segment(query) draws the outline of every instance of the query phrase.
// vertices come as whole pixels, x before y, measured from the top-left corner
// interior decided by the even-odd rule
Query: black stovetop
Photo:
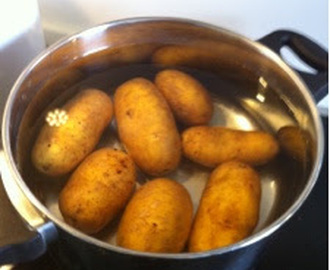
[[[315,270],[328,269],[328,117],[323,117],[325,133],[325,154],[323,163],[321,173],[315,187],[308,198],[303,205],[298,211],[282,228],[272,235],[268,244],[256,263],[253,270],[293,270],[297,269],[302,270]],[[80,269],[78,265],[68,264],[67,259],[64,263],[57,255],[61,249],[60,245],[55,243],[45,255],[35,261],[14,267],[15,270],[32,270],[36,269],[51,270]],[[215,264],[214,269],[219,269]],[[66,256],[62,254],[60,257]]]

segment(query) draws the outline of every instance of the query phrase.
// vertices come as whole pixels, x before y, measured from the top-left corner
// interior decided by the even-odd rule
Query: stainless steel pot
[[[15,245],[14,240],[2,241],[6,245],[0,248],[0,264],[15,263],[36,258],[45,252],[49,243],[55,240],[62,242],[69,256],[77,256],[86,268],[106,269],[120,265],[120,269],[206,269],[214,267],[226,269],[249,269],[266,242],[268,237],[281,227],[302,205],[311,191],[317,179],[322,160],[324,143],[322,127],[314,98],[321,99],[327,90],[327,52],[305,37],[289,31],[278,31],[256,42],[223,29],[199,22],[172,18],[133,18],[109,23],[97,26],[60,41],[43,52],[26,68],[14,85],[7,101],[2,124],[2,142],[3,146],[1,174],[7,195],[29,229],[28,238]],[[30,163],[29,152],[35,135],[46,112],[83,87],[93,85],[111,93],[116,86],[128,78],[144,75],[152,79],[155,71],[165,66],[151,66],[153,52],[164,46],[180,46],[183,56],[180,61],[174,61],[171,65],[194,73],[208,86],[214,99],[215,115],[211,124],[248,129],[264,129],[275,134],[284,125],[294,125],[308,132],[310,137],[309,158],[301,163],[281,153],[270,165],[258,168],[262,179],[262,198],[259,224],[251,236],[237,243],[224,248],[201,253],[158,254],[138,252],[118,247],[113,244],[114,235],[110,228],[100,235],[88,236],[67,225],[62,219],[57,207],[57,195],[66,179],[51,180],[37,174]],[[170,176],[185,185],[191,193],[196,207],[209,171],[184,162],[179,170]],[[317,71],[314,75],[295,71],[282,61],[278,54],[283,46],[288,46]],[[191,47],[202,55],[197,61],[189,52]],[[116,138],[112,137],[101,144],[117,144]],[[263,43],[272,48],[275,52],[266,47]]]

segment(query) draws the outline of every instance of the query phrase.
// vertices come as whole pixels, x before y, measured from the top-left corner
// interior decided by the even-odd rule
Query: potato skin
[[[113,106],[110,97],[105,93],[100,90],[94,89],[88,89],[79,93],[65,104],[62,109],[66,112],[68,118],[65,124],[58,126],[50,126],[47,122],[43,125],[33,147],[31,156],[34,166],[41,172],[50,176],[60,176],[68,173],[74,169],[96,146],[104,130],[111,120],[113,115]]]
[[[209,94],[202,84],[190,75],[180,71],[168,69],[160,72],[156,75],[155,82],[156,85],[163,95],[169,104],[176,118],[181,122],[189,126],[200,125],[206,124],[211,120],[213,113],[213,106],[211,98]]]
[[[199,207],[194,221],[189,241],[189,251],[194,252],[205,251],[222,247],[238,242],[251,234],[257,223],[259,218],[259,211],[261,192],[260,181],[258,173],[248,165],[237,161],[231,161],[222,164],[213,171],[203,192]]]
[[[271,135],[262,131],[249,131],[237,130],[223,127],[209,126],[196,126],[185,130],[182,135],[182,140],[183,154],[189,159],[195,162],[211,168],[216,166],[224,162],[232,160],[238,160],[251,165],[262,165],[268,162],[276,156],[279,150],[279,146],[277,140]]]
[[[193,210],[192,202],[189,194],[185,188],[180,184],[172,180],[164,178],[158,178],[148,182],[139,189],[130,201],[126,208],[120,223],[117,235],[117,245],[130,249],[147,252],[155,252],[174,253],[182,251],[188,238],[192,222]]]
[[[127,150],[141,170],[151,175],[156,176],[164,175],[178,166],[181,158],[181,140],[175,124],[174,116],[164,98],[152,82],[143,78],[137,78],[127,81],[116,89],[114,100],[115,113],[120,140],[125,146]]]
[[[136,172],[134,163],[130,157],[125,153],[111,148],[102,148],[92,153],[78,166],[61,192],[59,198],[59,204],[60,210],[66,222],[76,228],[88,234],[93,234],[98,232],[105,226],[114,219],[125,206],[134,190],[136,178]]]

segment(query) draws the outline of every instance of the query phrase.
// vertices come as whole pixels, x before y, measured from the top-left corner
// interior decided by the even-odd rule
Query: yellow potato
[[[259,211],[261,192],[259,174],[249,166],[243,163],[234,161],[224,163],[216,168],[212,173],[204,190],[194,222],[189,240],[189,251],[194,252],[205,251],[230,245],[247,237],[252,233],[259,219]]]
[[[192,221],[193,209],[190,196],[185,188],[180,184],[172,180],[164,178],[159,178],[148,182],[137,191],[127,206],[120,222],[117,237],[117,245],[130,249],[148,252],[155,252],[174,253],[182,251],[188,238]]]
[[[136,178],[136,172],[134,163],[130,157],[125,153],[111,148],[102,148],[92,153],[78,166],[61,192],[59,198],[59,207],[66,222],[76,228],[86,233],[91,234],[97,233],[116,217],[125,206],[134,190]]]
[[[268,162],[276,156],[279,150],[278,143],[274,137],[268,133],[261,131],[249,131],[237,130],[223,127],[207,126],[198,126],[189,128],[183,132],[182,137],[183,154],[189,159],[195,162],[208,167],[214,167],[224,162],[232,160],[238,160],[251,165],[262,165]]]
[[[308,133],[302,129],[298,127],[292,126],[286,126],[284,127],[283,127],[278,131],[277,136],[279,143],[284,152],[291,157],[301,162],[305,162],[308,160],[309,156],[309,151],[310,137]]]
[[[163,67],[190,67],[209,71],[224,76],[234,76],[237,80],[241,75],[244,79],[248,78],[252,81],[256,80],[255,66],[260,64],[261,60],[255,57],[251,57],[252,53],[248,50],[244,50],[240,44],[229,43],[219,40],[217,41],[204,39],[202,40],[197,38],[193,41],[189,42],[189,45],[184,44],[178,45],[166,45],[156,50],[152,56],[152,62]],[[270,65],[266,61],[262,64],[265,66]],[[242,65],[244,62],[244,68]]]
[[[137,78],[127,81],[116,89],[114,100],[115,113],[119,135],[122,142],[133,159],[143,172],[156,176],[163,175],[176,168],[180,162],[181,154],[181,142],[179,134],[177,130],[174,118],[169,107],[164,98],[152,82],[142,78]]]
[[[212,50],[210,50],[210,43],[205,42],[207,43],[197,44],[199,46],[177,45],[169,45],[162,47],[155,51],[152,57],[152,60],[154,63],[166,66],[184,66],[200,68],[213,69],[217,69],[221,63],[221,59],[215,57],[215,53],[214,46],[212,46]]]
[[[211,98],[206,90],[201,83],[191,76],[183,72],[176,70],[169,70],[160,71],[156,76],[155,84],[162,93],[169,104],[176,118],[183,123],[190,126],[207,124],[211,119],[213,112],[213,106]]]
[[[37,138],[32,151],[32,161],[35,167],[41,172],[50,176],[58,176],[66,174],[73,170],[96,146],[104,130],[109,124],[113,115],[113,106],[110,97],[105,93],[96,89],[88,89],[81,92],[72,99],[67,102],[61,109],[48,114],[48,121],[43,126]]]

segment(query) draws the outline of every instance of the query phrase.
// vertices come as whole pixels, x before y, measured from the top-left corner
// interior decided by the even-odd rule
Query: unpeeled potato
[[[188,67],[217,69],[217,68],[222,61],[221,57],[218,57],[218,55],[215,55],[216,50],[215,49],[214,43],[205,42],[196,47],[187,45],[167,45],[162,47],[155,51],[152,57],[152,61],[157,64],[169,67],[174,66],[186,66]],[[212,45],[212,49],[210,51],[210,45]]]
[[[310,137],[308,133],[304,130],[299,127],[293,126],[285,126],[281,128],[277,131],[277,136],[280,145],[284,152],[292,158],[297,160],[300,162],[305,162],[308,160],[310,153],[309,147],[310,143]]]
[[[117,245],[130,249],[147,252],[155,252],[174,253],[182,251],[188,238],[192,221],[193,210],[192,203],[190,196],[186,189],[180,184],[172,180],[164,178],[158,178],[150,181],[143,185],[135,194],[127,206],[120,222],[117,237]]]
[[[60,194],[59,199],[59,208],[66,222],[76,228],[88,234],[93,234],[98,232],[114,219],[125,206],[129,199],[135,187],[136,175],[135,166],[133,161],[126,153],[110,148],[102,148],[89,155],[78,167],[73,173]]]
[[[225,74],[231,76],[235,73],[235,78],[241,77],[255,79],[255,66],[260,64],[261,59],[252,56],[251,52],[245,49],[237,43],[231,43],[224,41],[206,40],[208,39],[201,40],[197,39],[186,44],[166,45],[162,46],[153,53],[152,58],[153,63],[163,67],[171,68],[172,67],[189,67],[201,70],[207,70],[222,76]],[[263,65],[267,66],[266,61]]]
[[[114,98],[114,105],[117,124],[120,139],[129,153],[140,169],[148,174],[155,176],[163,175],[175,169],[179,164],[181,157],[181,142],[180,138],[173,115],[166,101],[162,95],[152,82],[143,78],[134,78],[119,86],[116,90]]]
[[[48,114],[48,122],[46,121],[39,133],[32,150],[32,161],[35,167],[41,172],[50,176],[58,176],[66,174],[73,170],[95,147],[99,141],[103,132],[110,122],[113,115],[113,106],[110,97],[105,93],[97,89],[88,89],[79,93],[65,104],[62,108],[53,111]]]
[[[204,190],[194,222],[189,240],[189,251],[192,252],[206,251],[230,245],[239,241],[250,235],[258,222],[261,192],[260,179],[258,173],[251,167],[246,164],[236,161],[232,161],[221,164],[213,171]]]
[[[195,127],[191,127],[185,130],[182,135],[182,140],[183,154],[189,159],[195,162],[208,167],[214,167],[224,162],[232,160],[238,160],[251,165],[262,165],[268,162],[276,156],[279,151],[279,146],[277,141],[273,136],[266,132],[262,131],[246,131],[214,126],[197,126]]]
[[[181,122],[189,126],[207,124],[211,119],[213,112],[213,106],[211,98],[208,92],[200,82],[188,74],[178,70],[168,69],[160,72],[156,75],[155,84],[162,93],[169,104],[176,118]]]

